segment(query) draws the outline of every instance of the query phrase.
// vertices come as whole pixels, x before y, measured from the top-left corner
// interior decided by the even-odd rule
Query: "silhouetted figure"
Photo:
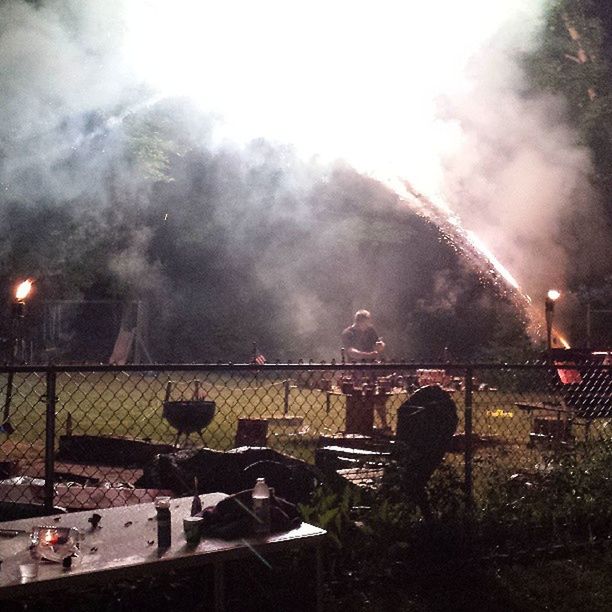
[[[379,336],[373,326],[370,312],[362,309],[357,311],[354,316],[354,322],[342,332],[342,344],[348,358],[356,361],[369,360],[376,360],[381,356],[385,349],[385,344]]]

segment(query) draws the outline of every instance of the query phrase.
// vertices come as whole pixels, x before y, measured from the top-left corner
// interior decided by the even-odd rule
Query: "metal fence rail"
[[[323,364],[301,363],[297,364],[253,364],[8,367],[0,368],[0,396],[2,404],[2,426],[0,430],[0,514],[7,519],[18,505],[21,512],[48,513],[59,506],[71,509],[135,503],[154,496],[156,492],[134,486],[155,453],[171,452],[178,448],[204,447],[224,451],[246,444],[264,445],[312,464],[320,447],[337,445],[356,446],[371,439],[379,445],[394,442],[398,409],[417,387],[435,383],[450,391],[460,422],[444,462],[462,481],[469,506],[478,500],[493,469],[525,474],[542,468],[553,454],[563,452],[595,453],[610,447],[612,426],[611,414],[602,408],[595,418],[580,418],[563,385],[555,385],[549,364]],[[167,408],[182,401],[194,413],[214,404],[214,415],[179,429]],[[357,395],[374,404],[371,423],[355,420],[354,399]],[[588,372],[599,380],[610,380],[610,366],[592,365]],[[589,401],[609,402],[610,387],[598,384],[598,397]]]

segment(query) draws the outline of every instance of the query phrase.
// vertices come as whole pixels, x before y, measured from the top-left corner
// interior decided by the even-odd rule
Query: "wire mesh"
[[[54,508],[83,509],[135,503],[152,499],[159,491],[136,486],[146,467],[156,455],[203,448],[227,451],[241,445],[266,446],[307,463],[332,469],[353,486],[376,490],[385,467],[385,451],[394,445],[399,408],[416,389],[432,383],[447,390],[456,406],[459,423],[443,463],[463,485],[470,501],[477,504],[491,485],[491,474],[532,476],[546,471],[552,459],[568,453],[578,460],[610,451],[612,417],[609,410],[610,366],[594,366],[585,373],[597,382],[595,394],[591,388],[584,402],[597,409],[586,413],[576,401],[577,389],[554,381],[554,369],[546,364],[497,365],[425,364],[219,364],[192,366],[158,365],[115,367],[5,367],[0,370],[0,389],[3,411],[0,433],[0,517],[11,518],[14,511],[38,513]],[[183,410],[177,422],[169,416],[171,403]],[[56,393],[49,395],[49,371],[53,372]]]

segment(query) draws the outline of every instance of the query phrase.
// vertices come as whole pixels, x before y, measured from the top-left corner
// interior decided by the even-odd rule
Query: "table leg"
[[[224,612],[225,608],[225,598],[224,569],[224,565],[221,561],[214,564],[214,608],[215,612]]]

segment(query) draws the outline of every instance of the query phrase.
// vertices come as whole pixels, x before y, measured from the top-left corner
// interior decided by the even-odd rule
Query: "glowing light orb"
[[[15,298],[20,301],[25,299],[31,291],[32,285],[32,281],[28,279],[24,281],[18,285],[15,291]]]

